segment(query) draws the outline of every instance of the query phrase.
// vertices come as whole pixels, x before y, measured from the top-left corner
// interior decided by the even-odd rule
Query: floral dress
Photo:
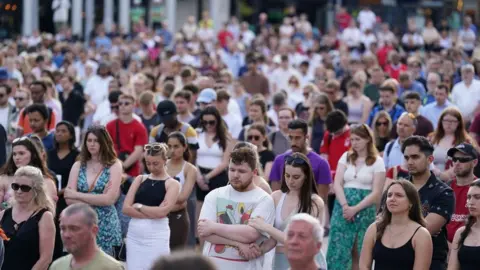
[[[97,236],[97,243],[103,251],[110,255],[113,255],[113,247],[121,246],[121,229],[117,211],[114,205],[110,205],[108,206],[92,206],[95,210],[98,216],[99,222],[98,226],[99,230]],[[89,193],[89,186],[87,180],[86,166],[82,165],[80,169],[77,185],[78,192],[96,194],[103,194],[110,178],[110,169],[105,167],[96,180],[93,188]]]

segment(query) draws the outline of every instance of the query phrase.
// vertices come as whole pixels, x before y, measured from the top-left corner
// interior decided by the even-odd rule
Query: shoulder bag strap
[[[119,123],[119,121],[117,118],[116,123],[116,143],[118,150],[119,154],[121,152],[120,141],[119,143],[120,139]]]
[[[94,189],[97,182],[100,176],[103,171],[103,167],[96,176],[95,179],[89,187],[88,192],[89,194]],[[87,170],[85,173],[87,179]],[[85,169],[86,171],[86,166]]]

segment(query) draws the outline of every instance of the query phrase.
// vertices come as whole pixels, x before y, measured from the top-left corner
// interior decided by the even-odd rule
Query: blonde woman
[[[311,147],[315,152],[319,153],[320,147],[322,143],[324,135],[325,129],[325,121],[328,114],[333,111],[334,107],[327,95],[320,93],[313,99],[312,104],[310,108],[310,115],[309,122],[311,143]]]
[[[14,192],[12,200],[12,207],[5,210],[0,213],[0,225],[10,239],[9,241],[5,242],[5,254],[2,269],[31,270],[31,269],[46,270],[52,261],[55,241],[55,227],[54,223],[55,207],[53,202],[47,194],[43,173],[40,169],[32,166],[25,166],[18,169],[15,173],[11,187]]]
[[[386,144],[391,140],[390,135],[393,127],[393,123],[391,118],[389,114],[385,111],[379,111],[374,117],[371,127],[373,131],[375,142],[376,148],[382,157],[385,149]]]

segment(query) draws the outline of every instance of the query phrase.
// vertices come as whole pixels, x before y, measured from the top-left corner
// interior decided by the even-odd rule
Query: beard
[[[425,174],[429,169],[428,167],[422,170],[409,171],[409,174],[412,176],[419,176]]]
[[[458,177],[463,177],[461,178],[469,176],[471,172],[471,168],[467,168],[469,169],[462,170],[458,172],[455,172],[455,176]]]
[[[253,181],[253,177],[249,180],[251,181],[243,182],[239,181],[234,183],[230,183],[230,184],[233,188],[235,190],[239,192],[243,192],[247,190],[249,188]]]

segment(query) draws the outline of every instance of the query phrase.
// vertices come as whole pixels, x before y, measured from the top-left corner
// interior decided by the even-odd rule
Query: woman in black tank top
[[[371,270],[374,261],[375,265],[374,270],[398,270],[415,269],[428,270],[431,263],[433,248],[430,234],[425,227],[425,221],[421,212],[419,195],[413,184],[405,180],[394,180],[387,188],[386,206],[383,210],[378,220],[369,227],[365,235],[360,261],[360,270]]]
[[[468,208],[470,215],[467,220],[466,225],[456,231],[453,241],[453,246],[450,253],[448,266],[448,270],[475,270],[480,268],[480,189],[480,180],[475,180],[470,186],[467,196],[467,202],[466,207]]]

